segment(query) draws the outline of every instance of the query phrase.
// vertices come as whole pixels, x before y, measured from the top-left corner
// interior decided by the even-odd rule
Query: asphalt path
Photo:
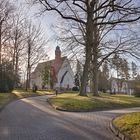
[[[126,109],[115,110],[105,111],[87,112],[83,113],[66,112],[58,111],[52,108],[46,101],[49,96],[37,96],[39,97],[35,97],[27,98],[15,101],[7,105],[0,113],[0,140],[118,140],[118,139],[112,132],[109,127],[109,124],[112,119],[116,116],[120,114],[125,113],[136,111],[140,111],[140,108]]]

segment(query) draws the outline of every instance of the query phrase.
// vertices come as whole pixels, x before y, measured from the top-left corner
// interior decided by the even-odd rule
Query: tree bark
[[[93,85],[93,95],[95,96],[99,96],[98,91],[98,74],[99,68],[98,63],[99,51],[98,47],[99,49],[99,34],[98,25],[97,27],[96,22],[93,27],[93,38],[94,42],[92,48],[93,46],[92,53],[92,58],[93,58],[92,62],[93,72],[92,77],[93,75],[92,79],[93,77],[93,83],[92,81]],[[97,16],[97,14],[95,14],[95,19]]]
[[[87,55],[84,67],[83,74],[81,82],[81,85],[80,94],[78,95],[83,96],[87,96],[86,89],[88,80],[88,76],[89,70],[88,71],[89,66],[90,62],[89,64],[90,59],[91,58]]]
[[[96,68],[95,67],[94,72],[93,76],[94,74],[93,85],[93,95],[95,96],[99,96],[98,91],[98,68]]]
[[[85,56],[86,55],[84,67],[82,79],[81,84],[80,94],[79,95],[83,96],[87,96],[86,89],[88,83],[88,79],[89,71],[90,63],[92,55],[91,56],[91,51],[93,44],[93,20],[92,22],[93,16],[93,5],[92,7],[91,2],[88,1],[87,4],[87,16],[86,31],[86,41],[85,54],[86,52]]]
[[[0,65],[2,61],[2,21],[0,24]]]
[[[18,66],[19,56],[17,51],[16,55],[16,59],[15,63],[16,61],[15,66],[15,87],[18,87]]]
[[[94,96],[98,96],[99,95],[98,92],[98,77],[99,79],[98,74],[99,70],[98,63],[98,51],[97,47],[98,49],[98,45],[95,40],[94,43],[93,49],[92,52],[93,50],[92,54],[93,52],[92,56],[93,54],[92,58],[93,56],[92,60],[93,59],[91,62],[92,67],[91,65],[92,69],[91,68],[92,72],[91,70],[91,78],[92,76],[91,81],[92,79],[91,84],[92,87],[91,88],[92,91],[90,92],[92,92]]]
[[[27,69],[27,73],[26,86],[26,92],[29,87],[30,89],[30,79],[31,67],[30,63],[31,59],[30,61],[31,55],[31,40],[29,38],[28,43],[28,58],[27,62],[28,60]]]

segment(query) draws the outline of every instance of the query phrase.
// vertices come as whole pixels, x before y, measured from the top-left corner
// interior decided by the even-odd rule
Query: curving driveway
[[[81,113],[63,112],[54,110],[51,106],[48,105],[46,101],[48,97],[49,96],[41,96],[37,97],[27,98],[13,102],[6,106],[5,109],[0,112],[0,140],[119,140],[114,135],[109,128],[109,122],[110,122],[112,118],[121,113],[129,112],[134,111],[140,111],[140,108],[128,109],[121,110],[103,111],[91,112],[85,113]]]

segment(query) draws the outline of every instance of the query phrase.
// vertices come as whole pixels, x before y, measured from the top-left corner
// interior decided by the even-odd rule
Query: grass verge
[[[15,98],[21,99],[19,98],[23,98],[35,96],[48,95],[52,94],[52,92],[51,91],[41,90],[36,91],[36,93],[34,92],[31,91],[33,90],[28,90],[28,91],[21,89],[16,89],[18,90],[13,90],[12,93],[13,94],[17,97]]]
[[[65,94],[60,94],[55,97],[50,98],[49,100],[50,104],[51,104],[57,109],[59,109],[69,111],[85,111],[98,110],[109,109],[118,108],[133,107],[140,106],[140,98],[135,97],[131,96],[123,95],[116,95],[102,94],[98,97],[95,97],[90,95],[86,97],[79,96],[78,93],[63,93]]]
[[[44,95],[48,95],[52,94],[52,92],[43,90],[40,90],[35,93],[34,94],[31,90],[25,91],[27,90],[18,89],[17,90],[13,90],[12,93],[0,93],[0,108],[1,108],[5,105],[11,101],[18,99],[20,99],[28,97],[39,96]]]
[[[140,112],[134,112],[136,113],[132,113],[126,114],[116,118],[113,122],[116,127],[123,133],[129,136],[133,139],[136,140],[140,140]]]

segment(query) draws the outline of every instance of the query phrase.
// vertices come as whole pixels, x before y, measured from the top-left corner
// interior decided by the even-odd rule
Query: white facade
[[[114,80],[112,80],[111,85],[111,92],[114,93],[118,92],[119,91],[117,82],[114,78]]]
[[[53,87],[54,89],[57,88],[72,89],[74,86],[74,74],[72,70],[69,62],[68,59],[65,59],[62,64],[56,76],[57,78],[57,83],[54,83],[54,87]],[[31,88],[34,84],[37,85],[38,89],[42,89],[42,80],[41,71],[43,71],[38,69],[42,69],[44,68],[40,65],[38,65],[34,72],[31,75],[31,79],[30,86]],[[49,89],[50,89],[50,85],[46,85],[48,86],[44,86],[47,87]]]
[[[56,87],[60,88],[61,87],[67,89],[67,88],[70,89],[68,88],[72,89],[74,86],[74,74],[69,63],[68,59],[65,59],[58,73],[57,78],[58,81],[55,86]]]
[[[122,81],[119,79],[113,79],[111,82],[111,93],[122,93],[126,94],[131,95],[133,94],[133,90],[129,87],[129,82],[125,81],[120,82]]]
[[[42,79],[41,75],[39,71],[35,72],[32,74],[31,75],[30,87],[32,88],[34,84],[37,85],[37,86],[40,90],[42,87]]]

